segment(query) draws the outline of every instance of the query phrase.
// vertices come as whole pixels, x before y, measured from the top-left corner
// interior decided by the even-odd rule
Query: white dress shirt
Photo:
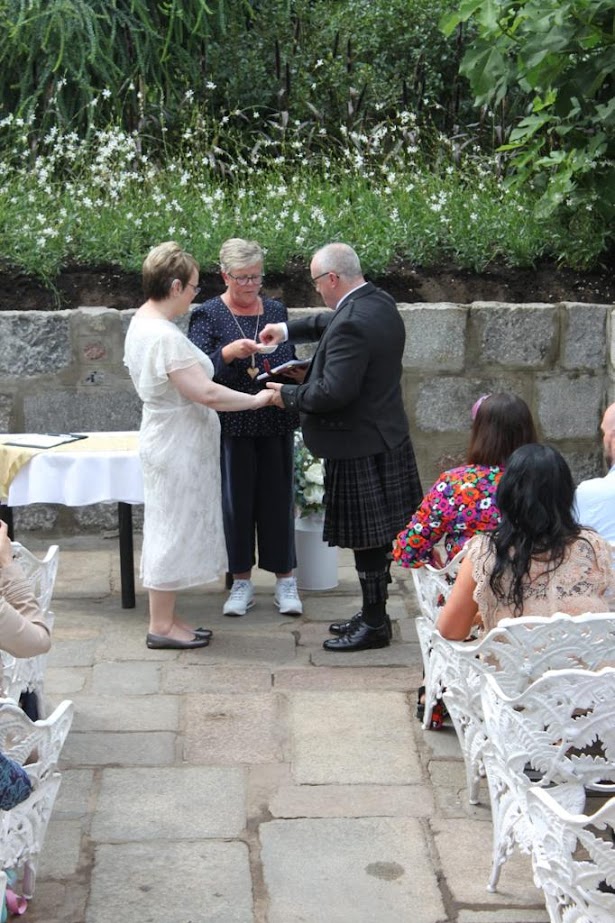
[[[578,520],[581,524],[595,530],[607,540],[615,543],[615,463],[605,477],[589,479],[580,483],[575,494],[575,509]]]

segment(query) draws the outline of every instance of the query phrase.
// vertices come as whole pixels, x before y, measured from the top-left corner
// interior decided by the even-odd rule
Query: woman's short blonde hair
[[[142,265],[142,285],[145,296],[155,301],[163,300],[169,296],[172,283],[177,279],[185,287],[194,271],[199,271],[199,266],[192,255],[182,250],[176,242],[168,241],[155,246],[147,255]]]
[[[221,247],[219,257],[221,270],[226,273],[249,266],[257,264],[263,265],[264,259],[264,253],[258,242],[239,238],[233,238],[225,240]]]

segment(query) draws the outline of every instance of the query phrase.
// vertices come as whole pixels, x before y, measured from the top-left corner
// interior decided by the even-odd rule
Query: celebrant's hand
[[[281,323],[267,323],[259,335],[259,338],[262,343],[269,345],[285,342],[285,325]]]
[[[281,388],[284,386],[280,383],[276,382],[267,382],[266,387],[272,395],[271,400],[272,405],[284,410],[284,405],[281,394]]]
[[[236,359],[246,358],[258,352],[258,344],[253,340],[246,338],[235,340],[223,347],[222,352],[223,359],[227,364]]]

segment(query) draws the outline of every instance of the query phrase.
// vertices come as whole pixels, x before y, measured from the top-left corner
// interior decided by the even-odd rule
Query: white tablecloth
[[[65,451],[61,453],[43,452],[34,456],[17,474],[9,486],[8,505],[12,507],[40,503],[57,503],[69,506],[78,506],[101,502],[124,502],[134,504],[143,503],[143,481],[138,452],[120,451],[102,451],[94,452],[82,450],[78,452]],[[126,434],[110,433],[109,436]]]

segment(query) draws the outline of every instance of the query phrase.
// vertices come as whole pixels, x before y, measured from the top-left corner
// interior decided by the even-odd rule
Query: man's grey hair
[[[264,254],[260,245],[255,241],[238,238],[232,238],[226,240],[222,245],[220,250],[219,257],[221,270],[226,273],[239,269],[258,264],[262,266],[264,259]]]
[[[343,243],[332,243],[323,247],[314,254],[313,260],[317,264],[319,272],[333,272],[340,276],[352,279],[363,276],[359,257],[352,247]]]

